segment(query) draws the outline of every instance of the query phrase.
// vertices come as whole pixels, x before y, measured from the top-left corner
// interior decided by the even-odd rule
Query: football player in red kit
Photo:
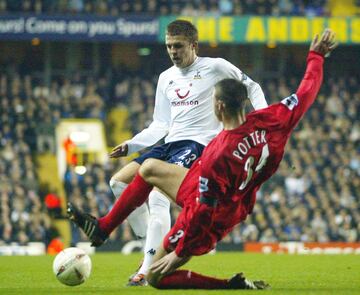
[[[262,281],[249,281],[240,273],[229,279],[220,279],[206,276],[186,270],[177,270],[178,267],[186,263],[192,256],[205,254],[212,250],[219,241],[232,230],[235,225],[244,220],[251,213],[255,203],[256,193],[262,184],[275,173],[282,159],[286,143],[292,131],[304,114],[314,101],[322,83],[324,56],[330,53],[336,46],[334,42],[334,33],[326,28],[320,39],[316,35],[310,47],[305,75],[296,93],[267,108],[245,114],[246,89],[242,83],[233,79],[222,80],[216,85],[214,95],[214,105],[216,117],[223,123],[224,130],[210,142],[199,159],[195,162],[190,170],[154,159],[149,159],[144,162],[134,180],[123,193],[121,199],[106,216],[96,219],[77,210],[73,205],[69,204],[68,211],[70,217],[88,236],[95,246],[101,245],[116,226],[120,224],[134,209],[145,201],[153,186],[160,188],[173,200],[183,208],[175,224],[165,238],[162,246],[157,252],[147,278],[150,284],[158,289],[263,289],[269,286]]]

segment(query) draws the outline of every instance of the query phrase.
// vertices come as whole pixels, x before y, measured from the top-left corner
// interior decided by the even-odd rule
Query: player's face
[[[175,66],[180,68],[184,68],[192,64],[196,57],[196,44],[190,42],[186,36],[181,35],[171,36],[167,34],[165,42],[166,43],[167,51],[172,61]]]

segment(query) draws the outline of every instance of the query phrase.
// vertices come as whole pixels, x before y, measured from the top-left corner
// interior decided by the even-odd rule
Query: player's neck
[[[181,69],[185,69],[191,66],[192,65],[193,65],[197,58],[197,57],[196,53],[195,55],[191,57],[188,61]]]
[[[246,120],[245,113],[239,113],[238,116],[234,117],[225,117],[223,114],[222,118],[222,122],[224,127],[224,130],[231,130],[236,128],[243,124]]]

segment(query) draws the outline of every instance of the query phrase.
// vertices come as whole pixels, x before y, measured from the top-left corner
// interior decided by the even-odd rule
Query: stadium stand
[[[174,1],[152,0],[148,1],[142,0],[131,1],[127,0],[122,1],[106,0],[79,0],[67,1],[57,0],[53,1],[41,0],[24,0],[26,1],[0,0],[0,11],[5,12],[31,12],[39,14],[43,13],[58,14],[88,14],[109,15],[116,16],[126,14],[138,14],[167,15],[171,14],[176,15],[236,15],[293,15],[320,16],[329,14],[329,7],[334,8],[336,13],[350,13],[354,14],[356,11],[356,1],[341,1],[345,3],[342,8],[333,1],[329,4],[327,0],[308,1],[304,0],[291,1],[287,0],[237,0],[233,1],[227,0],[210,0],[188,1],[178,0]]]

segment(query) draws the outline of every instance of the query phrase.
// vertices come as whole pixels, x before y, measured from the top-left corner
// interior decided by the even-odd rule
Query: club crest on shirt
[[[193,79],[202,79],[201,74],[200,76],[200,72],[199,69],[195,75],[194,75]]]

